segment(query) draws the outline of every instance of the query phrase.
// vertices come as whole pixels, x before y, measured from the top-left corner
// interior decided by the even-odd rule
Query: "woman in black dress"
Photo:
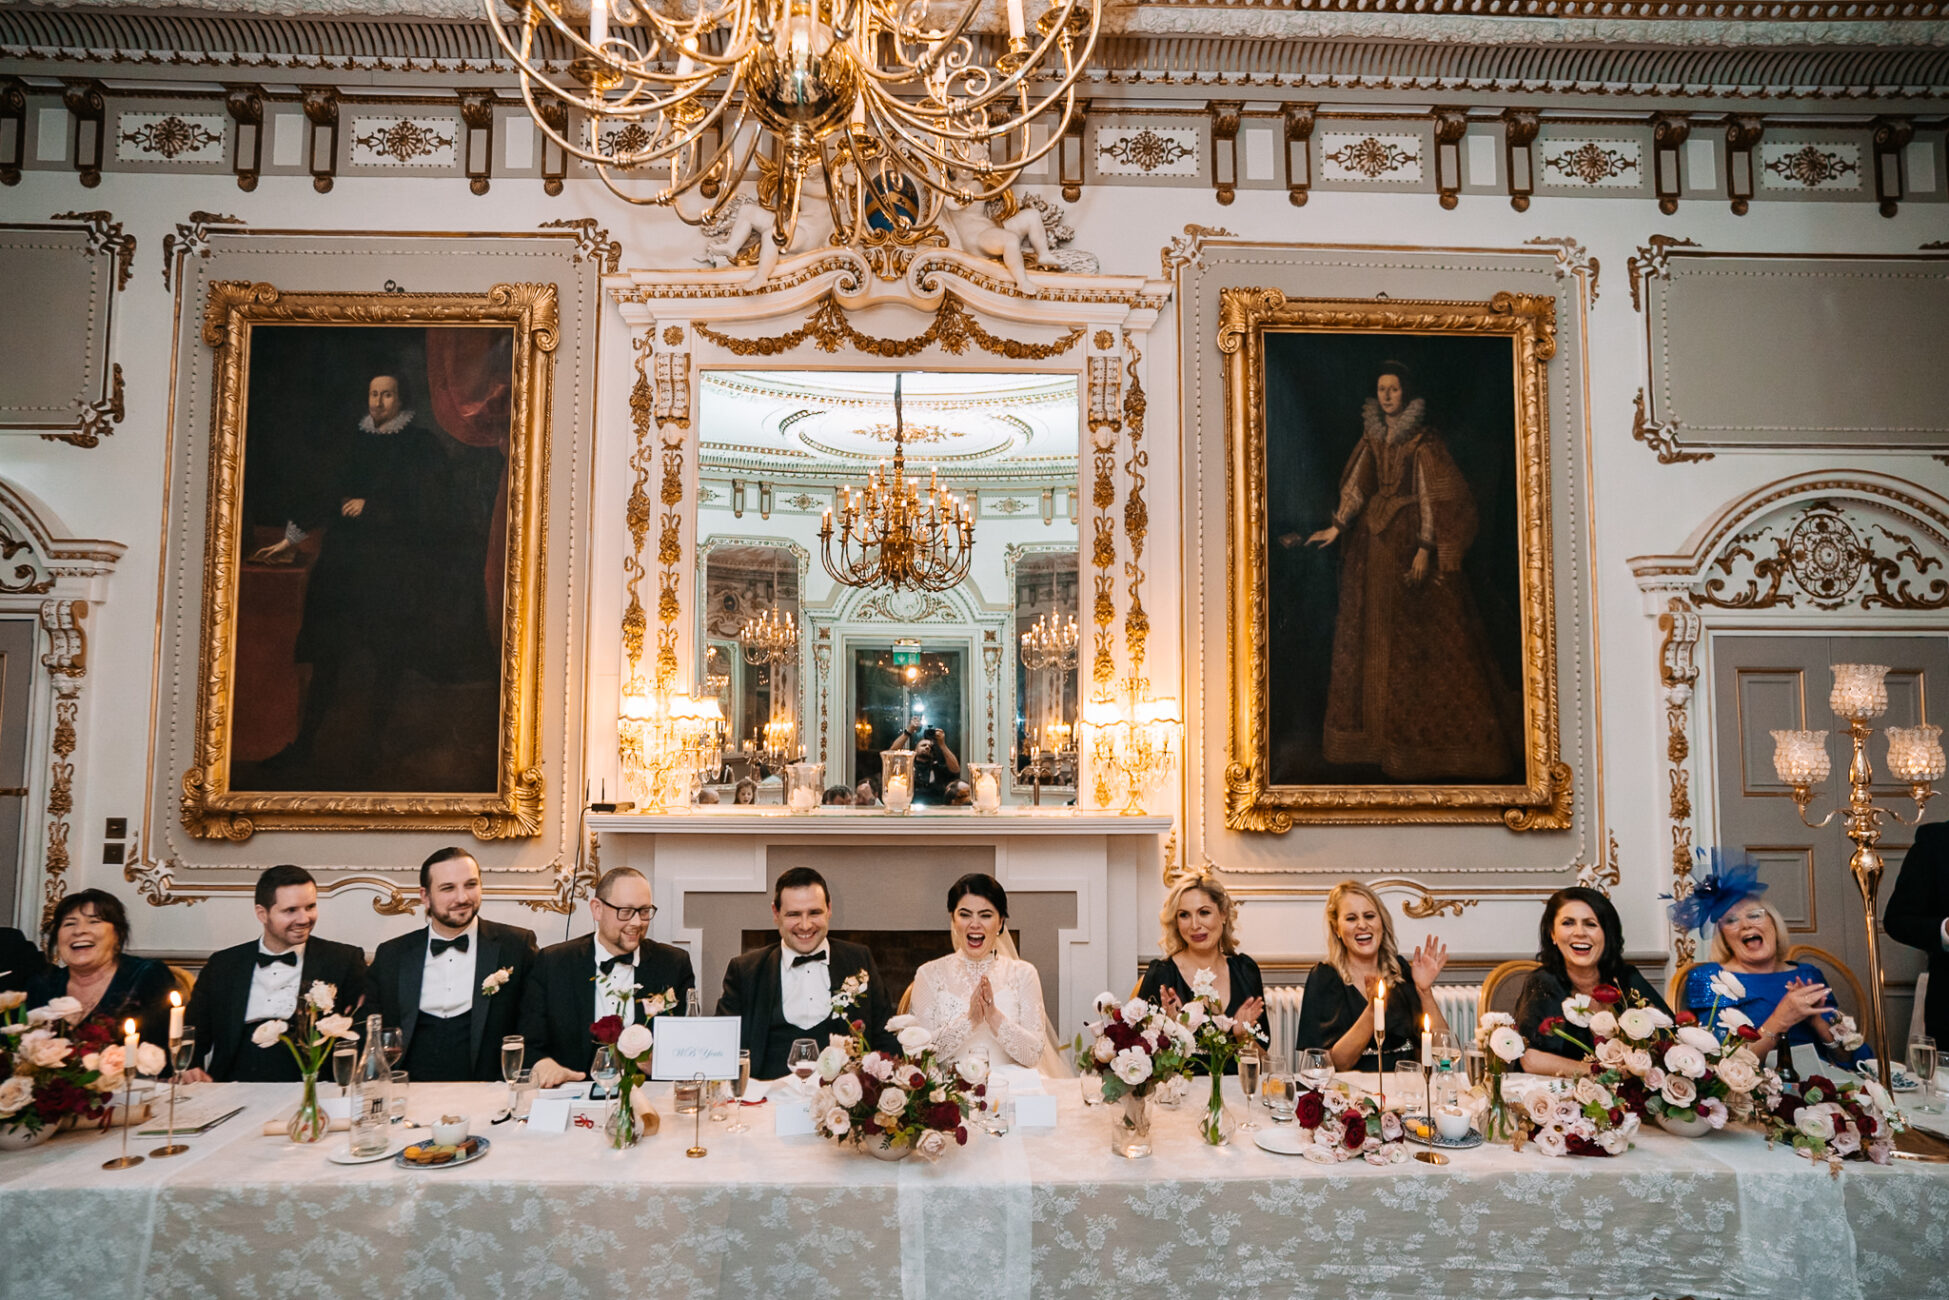
[[[1555,1030],[1546,1038],[1539,1032],[1544,1019],[1563,1016],[1563,1002],[1575,994],[1589,994],[1602,984],[1617,989],[1623,998],[1620,1008],[1642,1001],[1669,1016],[1669,1006],[1636,969],[1624,960],[1624,942],[1619,915],[1609,899],[1594,889],[1569,886],[1548,899],[1539,928],[1538,969],[1527,977],[1517,1006],[1516,1028],[1528,1046],[1521,1063],[1525,1073],[1573,1076],[1593,1073],[1593,1064],[1583,1046]],[[1586,1038],[1585,1032],[1572,1028],[1570,1032]]]
[[[1173,1012],[1194,997],[1194,982],[1207,973],[1212,978],[1214,992],[1230,1017],[1255,1025],[1261,1042],[1269,1041],[1261,972],[1254,959],[1238,950],[1235,934],[1237,905],[1222,884],[1212,876],[1190,876],[1179,881],[1167,894],[1160,914],[1162,955],[1149,965],[1137,995]],[[1227,1072],[1235,1071],[1235,1065],[1228,1063]]]
[[[126,911],[119,899],[105,891],[90,889],[66,895],[56,906],[45,933],[49,956],[57,963],[43,970],[29,983],[27,1007],[40,1007],[60,997],[74,997],[83,1008],[73,1024],[100,1019],[113,1029],[113,1041],[121,1042],[125,1020],[135,1019],[144,1043],[167,1043],[170,1014],[168,995],[177,986],[166,964],[126,953],[130,932]]]
[[[1308,978],[1296,1030],[1295,1050],[1326,1049],[1336,1071],[1377,1071],[1374,1000],[1379,989],[1386,988],[1385,1055],[1392,1060],[1419,1059],[1419,1038],[1425,1019],[1430,1032],[1446,1033],[1450,1030],[1431,991],[1446,961],[1446,947],[1428,936],[1409,958],[1399,955],[1387,907],[1368,886],[1349,880],[1334,886],[1326,902],[1327,959],[1314,966]]]

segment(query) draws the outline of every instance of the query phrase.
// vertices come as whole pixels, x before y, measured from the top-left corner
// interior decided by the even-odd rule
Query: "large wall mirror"
[[[1067,804],[1074,800],[1075,768],[1079,401],[1075,375],[975,372],[704,370],[699,377],[698,680],[725,712],[727,741],[714,793],[721,804],[735,801],[739,780],[753,781],[757,803],[780,801],[779,768],[801,756],[824,761],[829,791],[878,791],[883,750],[924,745],[941,769],[940,800],[956,801],[970,762],[1003,765],[1013,803]],[[909,476],[924,494],[934,481],[968,510],[973,537],[965,577],[939,591],[836,579],[825,560],[820,528],[836,497],[861,490],[892,456],[898,424]]]

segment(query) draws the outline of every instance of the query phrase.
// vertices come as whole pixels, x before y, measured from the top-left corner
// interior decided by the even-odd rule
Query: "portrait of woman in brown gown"
[[[1477,540],[1479,522],[1475,496],[1404,363],[1390,360],[1378,366],[1372,393],[1363,403],[1361,435],[1345,463],[1330,524],[1303,537],[1304,546],[1338,551],[1340,572],[1320,754],[1327,764],[1379,770],[1386,780],[1399,783],[1488,782],[1519,779],[1522,725],[1519,698],[1497,668],[1464,564]],[[1278,539],[1289,548],[1303,540],[1291,532]]]

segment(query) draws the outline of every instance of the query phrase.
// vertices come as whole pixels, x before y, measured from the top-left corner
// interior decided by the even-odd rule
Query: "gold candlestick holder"
[[[132,1100],[133,1081],[136,1074],[135,1062],[131,1060],[125,1062],[125,1095],[122,1117],[122,1153],[119,1157],[104,1162],[102,1168],[106,1170],[126,1169],[145,1162],[143,1155],[129,1155],[129,1131],[133,1117]]]
[[[156,1158],[167,1158],[190,1151],[189,1146],[176,1141],[174,1126],[174,1114],[176,1099],[178,1070],[172,1068],[169,1091],[166,1132],[166,1144],[152,1150],[150,1156]],[[172,1066],[178,1054],[181,1040],[171,1040],[170,1051]]]
[[[699,1104],[693,1116],[694,1124],[693,1144],[684,1152],[687,1158],[701,1158],[707,1155],[707,1149],[701,1144],[701,1125],[706,1107],[702,1104],[705,1085],[705,1076],[700,1072],[693,1076],[698,1086]]]

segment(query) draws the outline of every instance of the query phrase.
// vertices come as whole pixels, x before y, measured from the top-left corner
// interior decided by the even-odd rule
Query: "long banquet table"
[[[344,1137],[306,1148],[259,1131],[295,1105],[296,1085],[223,1085],[248,1109],[191,1144],[191,1153],[113,1172],[99,1166],[119,1148],[119,1134],[68,1134],[28,1151],[0,1154],[0,1297],[165,1296],[713,1297],[1197,1297],[1887,1297],[1949,1296],[1949,1165],[1848,1166],[1839,1178],[1747,1131],[1689,1141],[1650,1131],[1622,1158],[1554,1158],[1492,1146],[1456,1154],[1449,1165],[1324,1166],[1259,1150],[1248,1138],[1214,1149],[1197,1140],[1195,1099],[1159,1115],[1154,1157],[1126,1162],[1108,1151],[1109,1111],[1084,1109],[1074,1081],[1049,1081],[1061,1104],[1057,1128],[980,1134],[938,1163],[883,1163],[812,1137],[776,1137],[768,1105],[747,1108],[748,1134],[704,1123],[705,1158],[686,1159],[692,1121],[674,1121],[665,1096],[663,1132],[619,1153],[587,1129],[552,1136],[486,1122],[506,1093],[493,1085],[415,1085],[412,1113],[470,1112],[494,1144],[486,1159],[451,1171],[332,1165],[325,1157]]]

